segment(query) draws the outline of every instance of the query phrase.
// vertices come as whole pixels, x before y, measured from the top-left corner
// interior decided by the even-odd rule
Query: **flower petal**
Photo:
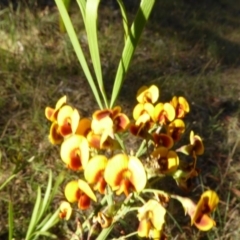
[[[147,178],[146,173],[144,167],[142,163],[138,158],[133,156],[129,156],[128,168],[131,173],[131,175],[129,179],[132,184],[137,192],[139,192],[143,190],[144,189],[147,182]]]
[[[151,87],[143,86],[138,90],[137,95],[137,101],[140,103],[144,103],[148,102],[150,103],[154,103],[158,100],[159,96],[159,90],[157,86],[153,85],[149,86]]]
[[[63,137],[59,132],[59,126],[56,121],[54,122],[53,122],[50,129],[49,140],[52,144],[61,144],[63,141]]]
[[[78,185],[79,189],[83,192],[90,198],[94,201],[95,201],[96,203],[97,199],[94,193],[88,184],[89,183],[87,183],[84,181],[80,179],[78,181]]]
[[[66,198],[68,201],[68,202],[72,203],[78,201],[78,200],[80,196],[80,190],[78,185],[78,181],[77,180],[73,180],[69,182],[68,182],[66,186],[65,187],[64,193]]]
[[[69,202],[63,201],[62,201],[60,205],[60,209],[59,216],[61,219],[69,220],[71,216],[72,212],[72,208]]]

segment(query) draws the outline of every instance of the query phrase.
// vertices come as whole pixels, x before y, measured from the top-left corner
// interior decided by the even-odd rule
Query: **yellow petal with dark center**
[[[151,221],[146,218],[142,219],[139,223],[138,229],[137,232],[138,230],[138,235],[142,238],[148,238],[150,230],[152,226]]]
[[[108,160],[104,155],[97,155],[93,157],[88,161],[88,162],[84,171],[84,176],[86,180],[89,184],[93,184],[96,183],[103,174],[107,164]]]
[[[57,120],[57,121],[60,126],[65,123],[65,119],[68,118],[69,118],[70,121],[71,119],[71,115],[72,117],[73,111],[74,111],[72,107],[68,105],[64,105],[59,111],[58,113]]]
[[[128,117],[124,114],[123,113],[119,113],[114,117],[113,121],[114,127],[114,132],[120,132],[125,131],[128,127],[130,123],[130,121]]]
[[[78,200],[80,196],[80,190],[78,185],[78,181],[77,180],[73,180],[69,182],[68,182],[66,186],[65,187],[64,193],[66,198],[68,201],[68,202],[72,203],[78,201]]]
[[[206,214],[203,214],[198,220],[194,222],[194,224],[199,230],[204,231],[208,231],[213,228],[216,224],[214,220]]]
[[[75,170],[79,170],[83,167],[84,168],[87,163],[89,156],[89,150],[88,143],[85,137],[78,135],[71,135],[70,137],[65,139],[61,146],[60,153],[61,158],[68,166],[73,168]]]
[[[200,219],[203,214],[208,214],[215,210],[219,202],[219,198],[215,191],[211,191],[213,190],[210,190],[206,191],[202,194],[200,199],[197,205],[197,207],[194,215],[192,219],[192,222],[196,222],[199,218]]]
[[[137,94],[137,101],[140,103],[144,103],[148,102],[150,103],[154,103],[158,100],[159,96],[159,91],[158,87],[154,86],[156,85],[151,85],[149,88],[146,86],[141,87],[138,91]]]
[[[78,181],[78,185],[79,189],[83,192],[90,198],[94,201],[96,202],[97,201],[96,197],[94,193],[88,184],[89,183],[87,183],[84,181],[80,179]]]
[[[134,187],[137,192],[139,192],[143,190],[144,189],[147,182],[147,178],[146,173],[144,167],[142,163],[138,158],[133,156],[129,156],[128,169],[129,170],[131,174],[129,178],[130,181]]]
[[[114,156],[108,161],[104,174],[104,177],[107,183],[113,188],[119,185],[122,179],[122,172],[127,170],[128,168],[128,156],[124,154],[118,154]]]
[[[100,149],[101,134],[100,136],[100,134],[95,134],[91,131],[90,131],[87,136],[87,139],[90,147],[92,147],[96,149]]]
[[[193,151],[194,151],[196,155],[202,155],[204,152],[204,147],[201,137],[197,135],[194,135],[194,133],[192,130],[190,133],[190,142],[193,147]]]
[[[184,111],[184,112],[188,113],[190,110],[189,104],[188,104],[187,100],[183,97],[179,97],[178,99],[179,103],[182,107]]]
[[[72,208],[69,202],[63,201],[62,203],[61,201],[60,208],[59,217],[62,219],[69,220],[71,216],[72,212]]]
[[[49,139],[52,144],[61,144],[63,141],[63,137],[60,133],[59,131],[59,127],[57,123],[58,122],[53,122],[50,129]]]

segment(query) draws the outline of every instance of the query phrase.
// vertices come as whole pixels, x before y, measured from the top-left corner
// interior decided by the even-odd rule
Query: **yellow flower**
[[[59,130],[59,126],[55,120],[54,122],[52,122],[49,135],[48,138],[49,136],[49,141],[53,144],[60,144],[62,143],[64,139],[62,135],[60,134]]]
[[[153,85],[149,86],[151,87],[144,86],[139,89],[137,93],[137,101],[140,103],[152,103],[152,104],[156,102],[158,100],[159,96],[159,90],[157,86]]]
[[[78,180],[73,180],[67,183],[64,192],[66,199],[71,203],[78,202],[78,208],[84,210],[88,208],[89,208],[91,200],[91,199],[96,202],[97,200],[95,195],[89,185],[84,181],[80,179]]]
[[[144,237],[154,239],[162,239],[163,235],[162,233],[164,224],[165,222],[165,218],[166,210],[158,201],[151,199],[138,210],[138,214],[137,216],[139,220],[138,234],[140,237]]]
[[[190,111],[189,105],[187,101],[184,97],[178,97],[174,96],[171,101],[170,103],[171,103],[174,108],[176,112],[176,118],[183,118],[186,114],[187,113]]]
[[[179,159],[178,156],[175,151],[169,150],[168,148],[164,147],[158,147],[157,149],[153,151],[151,155],[153,159],[157,162],[159,168],[159,172],[165,174],[170,174],[176,171],[178,167],[179,163]]]
[[[174,196],[174,199],[175,198],[181,202],[186,213],[190,216],[192,225],[194,224],[199,230],[203,231],[207,231],[209,230],[216,225],[215,221],[208,215],[215,210],[219,202],[219,198],[215,191],[211,191],[213,190],[208,190],[203,193],[197,205],[191,200],[190,199],[178,196]]]
[[[47,119],[53,122],[57,120],[58,111],[62,108],[61,107],[65,105],[67,101],[67,97],[66,96],[62,96],[64,97],[60,98],[56,104],[55,108],[47,107],[45,109],[45,115]]]
[[[204,152],[204,146],[201,137],[197,135],[194,135],[194,133],[192,130],[190,133],[190,143],[189,145],[185,145],[176,150],[179,152],[181,152],[187,155],[193,156],[195,159],[196,155],[202,155]]]
[[[120,193],[124,193],[127,197],[130,191],[135,191],[139,192],[143,190],[146,184],[147,180],[146,173],[142,163],[141,162],[137,157],[132,156],[128,156],[125,154],[117,154],[108,161],[107,165],[105,170],[104,177],[106,181],[116,193],[118,195],[122,194]]]
[[[60,205],[60,209],[59,216],[61,219],[69,220],[71,216],[72,212],[72,208],[69,202],[63,201],[62,201]]]
[[[140,103],[136,105],[133,111],[133,117],[136,122],[136,123],[134,124],[139,125],[142,123],[146,123],[152,121],[154,112],[154,106],[150,103]]]
[[[83,119],[79,120],[77,127],[76,126],[73,130],[72,128],[73,133],[75,133],[77,135],[81,135],[85,137],[87,137],[88,134],[91,130],[91,120],[87,118],[81,118]],[[73,129],[73,126],[72,127]]]
[[[65,137],[72,133],[72,129],[71,122],[73,121],[71,121],[73,113],[75,113],[74,109],[70,106],[68,105],[64,105],[59,111],[57,117],[57,122],[59,126],[59,131],[62,136]]]
[[[67,138],[64,141],[61,146],[60,153],[61,159],[62,159],[64,163],[66,163],[69,168],[73,170],[82,170],[86,165],[88,161],[89,157],[89,148],[87,139],[83,136],[79,135],[72,135]]]
[[[104,155],[96,155],[90,159],[85,169],[84,170],[84,174],[85,178],[89,184],[93,185],[93,189],[96,190],[97,190],[102,194],[104,194],[106,185],[106,182],[104,178],[104,171],[106,167],[108,160]]]
[[[168,132],[168,133],[172,138],[175,142],[180,140],[180,139],[182,135],[185,131],[185,126],[184,122],[180,119],[175,119],[174,121],[169,124],[167,128]]]
[[[158,103],[155,107],[154,109],[154,113],[153,118],[154,122],[156,122],[160,124],[165,124],[174,120],[175,116],[175,110],[173,106],[169,103]]]
[[[93,119],[91,128],[95,134],[101,134],[106,131],[110,134],[114,134],[113,133],[125,131],[127,129],[130,122],[128,118],[125,114],[121,112],[121,107],[117,106],[112,109],[108,109],[100,110],[95,111],[93,115]]]

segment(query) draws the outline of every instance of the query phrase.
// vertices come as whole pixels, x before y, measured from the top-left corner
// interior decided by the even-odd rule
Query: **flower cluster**
[[[124,205],[131,205],[133,201],[138,208],[137,217],[139,221],[138,236],[153,239],[161,239],[165,237],[164,228],[166,209],[171,198],[176,199],[181,202],[185,211],[191,217],[191,224],[204,231],[211,229],[215,224],[214,220],[208,215],[216,208],[219,200],[217,194],[210,190],[203,193],[197,205],[189,199],[151,188],[149,179],[153,177],[172,176],[180,188],[186,191],[190,191],[192,187],[192,179],[198,175],[200,171],[196,168],[197,162],[197,156],[203,154],[204,148],[201,137],[191,131],[189,144],[176,148],[186,129],[183,119],[190,110],[187,100],[183,97],[174,97],[168,103],[157,102],[159,97],[159,90],[157,86],[153,85],[149,87],[145,86],[141,87],[137,93],[137,104],[133,111],[133,121],[130,121],[128,116],[122,112],[121,107],[117,106],[112,109],[95,110],[91,118],[81,118],[79,111],[74,107],[68,104],[66,96],[59,99],[54,109],[48,106],[45,110],[45,117],[52,122],[49,135],[49,139],[52,144],[60,144],[60,156],[66,167],[76,172],[80,177],[70,181],[65,185],[64,192],[67,201],[63,201],[60,207],[60,217],[67,220],[72,216],[74,202],[79,210],[88,209],[93,201],[98,203],[105,195],[113,201],[107,201],[107,206],[102,206],[93,219],[99,223],[102,228],[108,227],[126,214],[116,196],[123,195],[126,200],[134,200],[125,202]],[[124,145],[126,132],[143,139],[143,145],[146,150],[140,159],[138,150],[136,154]],[[149,192],[152,194],[150,198]]]

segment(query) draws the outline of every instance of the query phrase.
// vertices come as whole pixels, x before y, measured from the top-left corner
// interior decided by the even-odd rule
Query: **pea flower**
[[[139,192],[143,190],[146,184],[147,180],[146,173],[143,165],[141,161],[136,157],[132,156],[128,156],[125,154],[118,154],[114,156],[108,161],[105,171],[104,176],[104,177],[106,181],[111,187],[113,191],[116,191],[116,194],[119,195],[123,193],[127,196],[129,195],[130,191],[135,191]]]
[[[170,149],[173,147],[174,143],[172,137],[167,134],[161,133],[153,133],[152,136],[155,147],[159,147],[162,146],[167,148]]]
[[[204,152],[204,146],[201,137],[197,135],[194,135],[194,133],[192,130],[190,133],[190,144],[183,146],[176,150],[179,152],[181,152],[187,155],[193,156],[195,159],[196,155],[202,155]]]
[[[138,210],[138,214],[137,216],[139,220],[138,234],[140,237],[144,237],[154,239],[160,239],[164,236],[163,231],[163,227],[165,222],[165,218],[166,210],[158,201],[151,199],[145,204],[140,208]]]
[[[178,196],[171,196],[173,197],[180,201],[184,208],[186,213],[190,216],[191,220],[191,225],[195,225],[199,230],[203,231],[207,231],[209,230],[216,225],[215,221],[208,215],[215,210],[219,202],[219,198],[215,191],[211,191],[213,190],[208,190],[203,193],[200,198],[199,202],[196,204],[191,200],[190,199]]]
[[[61,158],[63,161],[70,169],[75,170],[82,170],[86,165],[88,161],[89,157],[89,148],[87,139],[83,136],[79,135],[72,135],[67,138],[64,141],[61,146],[60,153]]]
[[[175,110],[173,106],[169,103],[159,103],[155,106],[154,111],[153,119],[155,123],[156,122],[160,124],[165,124],[174,120],[175,116]]]
[[[84,170],[84,176],[87,182],[91,185],[93,185],[93,189],[96,190],[97,190],[102,194],[104,194],[106,185],[106,182],[104,178],[104,171],[106,167],[108,160],[104,155],[97,155],[93,157],[92,157],[87,164],[86,168]]]
[[[142,123],[146,124],[145,123],[153,121],[154,107],[152,104],[147,102],[148,103],[140,103],[136,105],[133,111],[133,117],[136,122],[135,123],[136,125],[140,125]]]
[[[84,181],[80,179],[78,180],[73,180],[67,183],[67,184],[65,187],[64,193],[66,198],[68,202],[72,203],[77,202],[78,204],[78,208],[82,210],[88,209],[92,200],[96,202],[97,200],[95,195],[89,185]]]
[[[189,105],[187,101],[184,97],[178,97],[174,96],[171,101],[170,103],[171,103],[174,108],[176,112],[176,118],[184,118],[186,114],[190,111]]]
[[[60,205],[60,209],[59,216],[61,219],[69,220],[71,216],[72,212],[72,208],[69,202],[63,201],[62,201]]]
[[[159,172],[165,174],[170,174],[176,171],[178,167],[179,163],[179,159],[178,156],[175,151],[169,150],[168,148],[164,147],[158,147],[157,149],[153,151],[151,155],[154,160],[157,164],[158,169],[159,167]]]
[[[138,102],[143,104],[146,103],[154,103],[158,100],[159,96],[159,90],[157,86],[153,85],[149,86],[151,87],[143,86],[138,90],[137,95],[137,100]]]
[[[172,138],[174,141],[175,142],[179,141],[181,137],[185,131],[185,125],[183,121],[184,120],[178,119],[176,119],[169,124],[168,125],[167,129],[168,133]]]
[[[63,97],[59,99],[55,106],[55,108],[47,107],[45,109],[45,114],[46,118],[52,122],[56,121],[57,120],[57,116],[59,111],[61,108],[61,107],[65,105],[67,101],[67,97],[65,96],[63,96]]]

